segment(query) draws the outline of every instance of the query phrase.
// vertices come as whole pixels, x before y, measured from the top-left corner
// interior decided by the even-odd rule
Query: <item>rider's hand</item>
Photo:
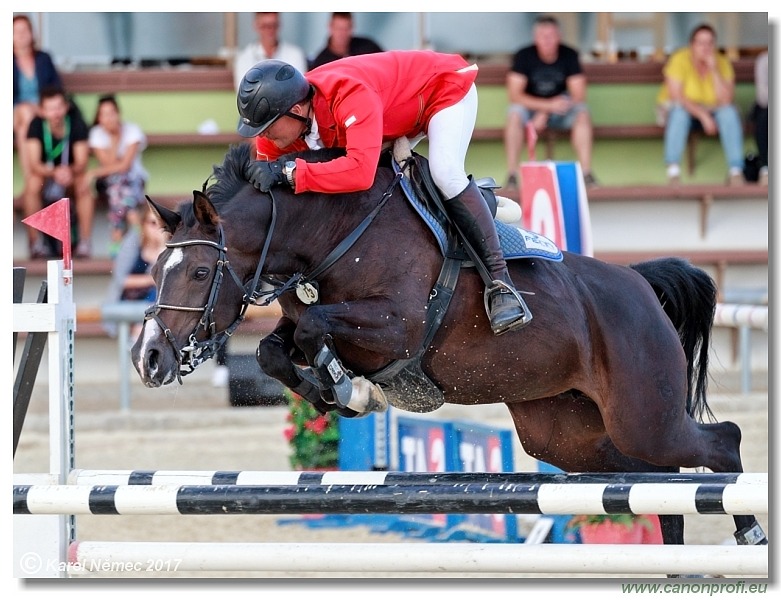
[[[273,161],[269,162],[263,161],[253,161],[248,166],[246,172],[246,178],[253,184],[255,188],[263,192],[268,192],[273,186],[287,183],[287,179],[283,171],[284,162],[280,161]]]

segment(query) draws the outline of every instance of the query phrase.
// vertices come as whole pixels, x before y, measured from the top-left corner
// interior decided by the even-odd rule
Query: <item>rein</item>
[[[402,173],[397,173],[384,193],[377,205],[350,234],[339,243],[325,258],[321,263],[308,274],[296,273],[283,282],[272,278],[262,278],[268,283],[274,287],[274,291],[264,292],[255,291],[256,295],[267,295],[268,297],[262,305],[268,305],[285,293],[301,286],[315,284],[317,279],[342,257],[358,240],[365,232],[390,198],[394,189],[402,179]],[[274,199],[272,194],[272,204]]]

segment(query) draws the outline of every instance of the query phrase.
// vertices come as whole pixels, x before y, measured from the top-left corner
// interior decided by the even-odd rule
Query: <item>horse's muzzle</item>
[[[145,386],[155,388],[169,384],[179,379],[179,373],[180,365],[176,350],[171,344],[154,321],[147,321],[144,326],[140,335],[131,349],[131,360]]]

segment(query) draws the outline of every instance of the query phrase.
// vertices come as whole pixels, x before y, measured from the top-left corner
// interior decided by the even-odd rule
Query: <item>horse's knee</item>
[[[302,348],[312,345],[319,348],[322,344],[324,338],[329,332],[329,325],[326,317],[323,312],[314,308],[309,308],[299,319],[294,335],[294,340],[296,345]]]
[[[290,362],[286,352],[283,340],[278,336],[274,334],[270,334],[261,340],[256,351],[256,360],[263,372],[273,377],[277,374],[286,369]]]

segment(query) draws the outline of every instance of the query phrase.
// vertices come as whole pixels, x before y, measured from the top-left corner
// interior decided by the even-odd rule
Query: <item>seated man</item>
[[[541,132],[547,128],[571,130],[571,143],[582,168],[585,184],[591,186],[596,184],[591,168],[593,132],[590,114],[586,102],[586,92],[587,82],[576,51],[561,43],[561,35],[558,21],[552,16],[540,16],[535,21],[533,32],[534,44],[520,49],[514,56],[512,67],[507,77],[507,87],[510,103],[504,135],[508,174],[506,189],[518,190],[517,174],[526,125],[529,121],[537,132]]]
[[[329,24],[329,36],[327,44],[317,55],[310,64],[310,68],[312,69],[347,56],[352,56],[379,52],[383,49],[375,42],[369,38],[356,36],[353,35],[353,18],[350,12],[333,12]]]
[[[86,175],[89,155],[88,128],[77,110],[73,109],[61,88],[44,88],[40,94],[40,117],[35,117],[31,123],[24,148],[29,162],[30,173],[24,196],[24,209],[26,217],[38,211],[43,207],[69,195],[74,201],[79,230],[79,241],[75,253],[80,259],[91,255],[91,233],[94,210],[94,201],[91,195]],[[51,254],[37,230],[28,227],[31,258],[46,258]]]

